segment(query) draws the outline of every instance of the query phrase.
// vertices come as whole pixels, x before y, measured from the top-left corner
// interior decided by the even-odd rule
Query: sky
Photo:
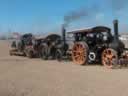
[[[113,28],[112,23],[114,19],[118,19],[119,21],[119,27],[121,32],[128,32],[128,5],[128,0],[0,0],[0,34],[4,34],[10,32],[19,32],[24,33],[31,32],[37,34],[53,32],[59,32],[62,24],[67,23],[64,19],[64,17],[68,16],[70,20],[69,20],[67,28],[67,30],[72,30],[97,26],[98,25],[102,25],[107,26]],[[71,15],[79,15],[74,18],[72,17],[75,17]]]

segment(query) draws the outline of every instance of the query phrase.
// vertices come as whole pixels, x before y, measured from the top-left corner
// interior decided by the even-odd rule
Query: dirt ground
[[[6,41],[0,41],[0,96],[127,96],[128,92],[128,69],[117,69],[111,70],[107,69],[102,66],[95,65],[91,66],[80,66],[76,65],[71,62],[67,62],[47,61],[43,61],[39,59],[29,59],[24,57],[14,56],[9,56],[8,52],[9,48],[9,43]]]

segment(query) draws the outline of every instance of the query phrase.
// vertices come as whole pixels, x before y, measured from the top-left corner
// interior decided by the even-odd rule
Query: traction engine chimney
[[[64,25],[62,25],[62,39],[64,43],[65,46],[66,43],[66,30]]]
[[[118,35],[119,37],[118,30],[118,20],[114,20],[113,22],[114,26],[114,37],[115,41],[118,41],[119,39]]]

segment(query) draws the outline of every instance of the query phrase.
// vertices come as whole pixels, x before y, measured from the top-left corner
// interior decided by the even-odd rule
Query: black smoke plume
[[[92,16],[96,14],[99,10],[99,6],[96,5],[98,4],[93,3],[95,4],[90,5],[92,6],[86,7],[82,7],[77,10],[76,10],[70,12],[64,16],[64,26],[68,26],[69,23],[82,19],[86,17]]]
[[[88,12],[83,9],[82,10],[74,11],[70,12],[68,15],[64,16],[64,22],[65,26],[71,22],[75,21],[76,20],[80,19],[86,16],[88,16]]]
[[[116,13],[126,7],[127,7],[128,3],[128,0],[97,0],[97,2],[93,2],[93,4],[88,4],[91,6],[87,7],[85,6],[77,10],[71,11],[67,14],[64,16],[64,26],[67,27],[68,25],[69,24],[77,20],[85,19],[85,16],[87,20],[88,19],[92,17],[96,17],[96,16],[99,12],[104,13],[104,11],[100,9],[102,9],[103,8],[101,7],[104,3],[107,10],[108,7],[110,11],[111,9],[113,13],[111,14],[115,15],[115,13]],[[86,3],[86,0],[85,1]]]
[[[110,4],[113,11],[118,11],[126,7],[127,5],[128,7],[128,0],[108,0],[108,1]]]

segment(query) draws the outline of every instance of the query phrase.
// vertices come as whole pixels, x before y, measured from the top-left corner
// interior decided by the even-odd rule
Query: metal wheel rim
[[[117,57],[118,59],[117,55],[116,51],[115,51],[112,49],[106,49],[103,51],[102,58],[102,64],[106,67],[110,69],[114,67],[114,63],[115,65],[117,62]]]
[[[73,60],[76,64],[81,65],[82,65],[86,62],[86,58],[87,54],[86,55],[86,50],[82,44],[77,44],[73,47],[72,56]]]

